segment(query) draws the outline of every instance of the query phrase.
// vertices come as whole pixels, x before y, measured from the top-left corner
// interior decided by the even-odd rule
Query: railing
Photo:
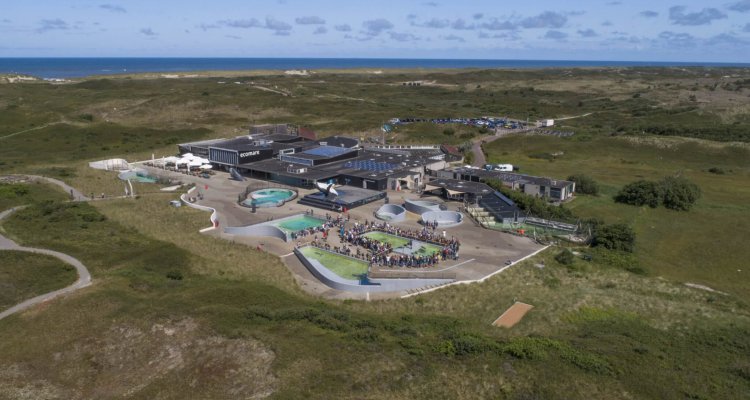
[[[450,272],[428,271],[430,270],[422,271],[385,270],[381,269],[374,270],[372,268],[368,273],[368,277],[371,279],[445,279],[456,280],[456,274]]]

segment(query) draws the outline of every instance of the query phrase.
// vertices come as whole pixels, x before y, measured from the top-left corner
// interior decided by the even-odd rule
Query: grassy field
[[[5,221],[1,228],[20,243],[67,252],[91,267],[95,285],[0,322],[0,398],[273,398],[506,399],[561,398],[745,399],[750,391],[750,310],[745,269],[750,179],[747,145],[641,135],[646,128],[683,127],[685,135],[740,141],[750,124],[744,100],[747,70],[642,68],[617,70],[455,71],[438,72],[388,71],[380,75],[330,71],[308,77],[289,77],[273,73],[234,76],[243,85],[218,85],[218,77],[166,80],[137,77],[91,80],[69,85],[0,85],[0,172],[30,172],[59,177],[86,192],[121,194],[122,186],[114,174],[87,169],[84,161],[121,155],[136,160],[174,151],[174,143],[200,138],[242,135],[251,123],[290,122],[309,126],[322,133],[380,137],[379,125],[391,118],[498,115],[525,119],[593,114],[561,123],[559,128],[577,131],[573,138],[507,137],[487,146],[490,161],[516,163],[526,172],[563,178],[576,171],[592,175],[603,187],[600,197],[581,196],[569,205],[577,214],[633,224],[639,236],[633,257],[583,248],[572,250],[593,255],[593,262],[577,257],[570,267],[557,264],[555,247],[480,284],[454,286],[416,297],[374,302],[320,300],[303,292],[277,256],[197,232],[207,224],[207,213],[166,204],[177,195],[158,192],[158,185],[137,185],[141,198],[101,201],[88,204],[40,203],[48,194],[34,192],[23,199],[9,198],[7,205],[36,203]],[[689,213],[614,204],[612,197],[622,185],[636,179],[657,179],[677,172],[699,184],[705,195]],[[459,143],[472,128],[456,127],[453,136],[442,133],[445,128],[419,124],[401,128],[395,133],[403,141]],[[516,299],[536,307],[510,331],[489,326]],[[684,282],[703,283],[727,294],[684,286]],[[404,87],[401,82],[420,79],[430,82],[420,87]],[[15,132],[57,122],[61,124],[19,134]],[[276,86],[290,97],[258,89]],[[714,166],[726,171],[721,176],[707,171]],[[720,126],[715,132],[700,131],[705,126]],[[613,131],[632,135],[610,137]]]
[[[65,287],[76,281],[77,275],[73,267],[53,257],[14,251],[0,251],[0,310],[4,310],[24,300]]]
[[[748,368],[742,349],[750,347],[747,306],[733,299],[578,260],[571,268],[559,266],[547,254],[482,284],[450,288],[412,299],[370,303],[324,302],[267,283],[279,261],[269,260],[262,271],[241,273],[241,269],[227,268],[226,242],[203,237],[209,245],[197,252],[155,238],[160,235],[152,218],[132,219],[122,212],[149,209],[153,200],[145,198],[135,201],[122,200],[95,204],[104,214],[87,205],[61,205],[49,214],[39,205],[23,211],[3,225],[6,230],[28,243],[67,251],[94,267],[96,284],[82,293],[48,304],[43,312],[13,317],[0,324],[0,350],[3,354],[0,394],[13,398],[22,393],[51,393],[56,397],[95,397],[100,391],[149,397],[153,394],[176,396],[224,397],[231,393],[249,396],[272,391],[277,398],[375,397],[401,398],[550,397],[564,390],[569,398],[625,398],[742,397],[750,386],[741,376]],[[488,325],[516,297],[537,306],[514,330],[499,330]],[[182,231],[206,215],[175,211],[169,228]],[[246,248],[238,251],[245,257],[258,258],[258,252]],[[117,240],[101,241],[98,237],[113,231]],[[187,380],[201,383],[195,387],[178,384]],[[67,231],[68,241],[59,241],[61,231]],[[131,227],[141,225],[148,236]],[[189,251],[201,253],[207,264]],[[59,334],[44,335],[54,327]],[[533,266],[544,261],[544,270]]]
[[[339,276],[345,279],[356,280],[360,280],[368,271],[368,265],[366,262],[335,254],[313,247],[305,247],[300,250],[307,258],[316,260],[324,266]]]
[[[610,223],[623,222],[634,226],[637,234],[637,255],[641,264],[652,274],[684,282],[700,283],[750,300],[750,295],[746,289],[750,281],[750,272],[743,268],[744,262],[750,255],[742,240],[750,234],[750,179],[750,146],[675,139],[668,140],[600,137],[581,140],[577,138],[565,139],[546,137],[507,137],[485,146],[491,162],[506,162],[520,166],[522,172],[560,178],[576,173],[584,173],[592,176],[603,187],[600,196],[580,196],[567,206],[583,217],[599,217]],[[678,212],[662,208],[636,207],[615,203],[613,197],[622,185],[640,179],[656,179],[675,174],[679,174],[693,181],[702,189],[703,195],[694,208],[688,212]],[[728,172],[720,175],[707,171],[714,166]],[[561,154],[552,158],[551,153]]]
[[[55,201],[68,200],[68,195],[56,186],[46,183],[37,182],[29,184],[21,183],[14,184],[4,183],[0,183],[0,212],[13,207],[28,204],[32,202]]]

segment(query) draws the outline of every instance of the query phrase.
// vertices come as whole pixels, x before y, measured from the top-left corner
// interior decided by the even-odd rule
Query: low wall
[[[463,221],[463,216],[461,213],[454,211],[429,211],[421,214],[421,219],[423,223],[432,223],[436,221],[439,227],[450,227],[460,225]]]
[[[405,200],[404,208],[409,211],[416,214],[422,214],[426,212],[433,211],[440,211],[440,204],[436,202],[431,201],[415,200]]]
[[[326,285],[337,290],[360,293],[373,292],[396,292],[432,286],[441,285],[454,281],[451,279],[368,279],[369,284],[363,284],[358,281],[345,279],[337,275],[318,262],[317,260],[308,259],[299,249],[295,248],[294,253],[307,269],[319,280]]]
[[[240,227],[228,227],[224,229],[224,233],[240,236],[257,237],[261,237],[261,236],[278,238],[286,242],[288,239],[287,235],[284,231],[277,227],[269,224],[259,224]]]
[[[179,197],[183,203],[188,206],[199,210],[211,212],[210,218],[211,224],[212,222],[212,227],[200,230],[202,231],[208,230],[217,228],[219,224],[219,219],[217,211],[211,207],[204,206],[187,201],[187,194],[183,194]],[[192,192],[197,189],[194,187],[187,191],[188,194]]]
[[[375,213],[376,218],[386,221],[399,222],[405,220],[406,214],[406,209],[401,206],[393,204],[385,204],[378,209]]]

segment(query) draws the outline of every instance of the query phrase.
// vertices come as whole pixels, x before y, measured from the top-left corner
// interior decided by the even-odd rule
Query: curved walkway
[[[31,180],[41,180],[60,187],[67,193],[72,195],[72,201],[85,201],[92,200],[87,196],[83,194],[83,193],[62,181],[54,178],[47,177],[35,175],[17,174],[14,174],[6,176],[10,177],[22,177]]]
[[[64,294],[70,293],[87,286],[91,285],[91,276],[87,268],[80,261],[73,257],[66,254],[51,250],[26,247],[20,246],[13,241],[0,234],[0,250],[9,250],[26,252],[47,255],[55,257],[66,263],[71,265],[76,268],[78,275],[78,280],[70,286],[29,299],[18,304],[4,311],[0,312],[0,320],[15,313],[20,312]],[[15,207],[0,213],[0,221],[7,217],[17,210],[20,207]]]

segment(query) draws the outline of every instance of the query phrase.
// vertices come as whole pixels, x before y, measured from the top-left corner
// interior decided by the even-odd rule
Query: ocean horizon
[[[682,62],[660,61],[608,61],[586,60],[507,60],[485,59],[419,59],[397,58],[242,58],[148,57],[96,58],[92,57],[42,58],[20,58],[0,58],[0,74],[23,74],[45,79],[61,79],[80,78],[98,75],[151,73],[183,73],[197,71],[285,70],[347,69],[364,68],[454,69],[461,68],[517,68],[522,69],[545,68],[609,67],[730,67],[749,68],[750,63]]]

